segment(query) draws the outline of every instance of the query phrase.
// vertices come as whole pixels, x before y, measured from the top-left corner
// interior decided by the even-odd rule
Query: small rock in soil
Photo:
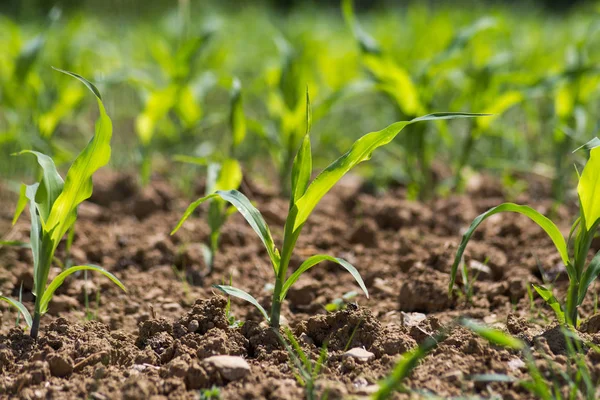
[[[375,356],[374,354],[360,347],[356,347],[349,350],[344,353],[344,357],[350,357],[362,362],[365,362],[370,360],[374,358]]]
[[[52,376],[59,377],[64,377],[72,373],[74,367],[72,359],[66,355],[54,353],[49,355],[47,360],[49,365],[50,371]]]
[[[217,369],[223,378],[228,381],[234,381],[242,379],[250,373],[250,367],[244,358],[237,356],[219,355],[207,358],[203,360],[203,364],[210,365]]]

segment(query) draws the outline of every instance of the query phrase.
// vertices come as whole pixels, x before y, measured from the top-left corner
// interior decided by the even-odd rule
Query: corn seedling
[[[91,265],[83,265],[66,268],[48,284],[48,278],[55,251],[64,235],[72,228],[76,221],[78,205],[91,196],[93,188],[92,175],[100,168],[108,163],[111,151],[110,144],[112,133],[112,123],[106,112],[99,92],[96,87],[79,75],[67,71],[57,70],[79,80],[96,95],[100,114],[96,127],[95,135],[75,160],[67,173],[65,180],[60,176],[52,159],[48,156],[38,152],[26,150],[18,154],[31,154],[35,156],[43,172],[40,182],[25,186],[17,205],[14,221],[16,221],[29,201],[31,222],[30,244],[34,263],[34,284],[35,306],[33,318],[21,303],[10,299],[4,299],[18,308],[31,328],[31,337],[37,338],[39,329],[40,317],[47,312],[48,306],[55,292],[68,276],[76,272],[89,270],[99,272],[107,277],[125,291],[123,284],[112,274],[100,267]]]
[[[241,86],[240,81],[234,78],[231,93],[230,123],[231,143],[228,154],[224,157],[213,156],[211,159],[199,157],[181,156],[176,156],[174,160],[190,163],[207,167],[206,189],[205,191],[207,196],[219,190],[237,190],[241,185],[243,176],[240,164],[236,159],[238,146],[242,143],[246,135],[246,121],[243,109]],[[222,227],[230,215],[235,211],[235,207],[227,207],[226,201],[220,198],[214,198],[209,201],[208,220],[210,234],[208,244],[203,246],[204,259],[207,270],[205,276],[212,273],[214,266],[214,260],[219,248],[219,241]]]
[[[281,254],[276,247],[269,228],[261,214],[251,203],[246,196],[236,190],[219,190],[192,203],[188,208],[172,232],[173,235],[201,204],[214,198],[220,198],[232,204],[242,215],[257,234],[264,245],[272,265],[275,276],[271,313],[269,315],[256,299],[246,292],[231,286],[218,285],[214,287],[229,295],[238,297],[255,305],[272,327],[279,328],[281,306],[289,289],[304,272],[324,261],[328,261],[338,264],[349,272],[355,279],[363,291],[368,297],[368,291],[356,268],[345,260],[327,255],[314,255],[305,260],[289,278],[287,276],[289,264],[297,241],[303,227],[313,210],[325,194],[348,172],[358,164],[369,159],[374,150],[389,143],[407,126],[419,122],[464,117],[474,117],[480,114],[441,113],[428,115],[408,121],[397,122],[380,131],[370,133],[357,140],[349,151],[332,163],[311,182],[312,166],[312,157],[310,139],[310,103],[307,94],[306,111],[306,133],[294,161],[291,173],[291,193],[288,213],[284,229],[283,244]]]
[[[468,27],[458,31],[453,39],[446,48],[426,64],[422,71],[414,76],[391,55],[384,52],[381,45],[361,27],[355,15],[353,7],[353,0],[342,0],[342,9],[345,20],[358,44],[362,54],[362,63],[374,82],[375,90],[385,95],[394,106],[398,116],[411,119],[424,114],[435,108],[436,86],[432,81],[431,71],[433,67],[442,63],[464,49],[476,34],[493,26],[493,20],[485,18]],[[419,198],[425,198],[429,197],[433,181],[431,164],[434,157],[433,151],[437,147],[432,145],[426,125],[418,125],[413,128],[413,132],[404,138],[406,170],[412,185],[416,185]],[[440,79],[440,74],[436,73],[436,79]]]
[[[600,203],[598,199],[600,195],[600,139],[596,138],[583,146],[590,150],[590,157],[579,178],[578,191],[580,206],[579,216],[573,224],[569,235],[566,240],[556,225],[549,219],[531,207],[512,203],[505,203],[491,209],[477,217],[464,235],[457,252],[451,271],[450,292],[454,286],[456,275],[466,247],[474,232],[481,223],[490,216],[502,212],[515,212],[526,216],[535,222],[548,234],[559,253],[562,261],[566,267],[569,279],[569,287],[566,300],[562,305],[548,288],[540,285],[533,285],[536,291],[554,311],[559,321],[577,327],[578,317],[578,307],[583,301],[589,287],[600,274],[600,252],[595,255],[591,262],[587,264],[587,257],[594,237],[600,224]],[[572,254],[569,253],[569,245],[572,245]]]
[[[318,399],[316,392],[316,381],[327,359],[327,342],[323,343],[317,360],[313,362],[304,351],[289,328],[285,328],[285,339],[277,330],[273,330],[287,351],[290,358],[290,362],[297,371],[294,375],[301,386],[305,388],[306,400],[314,400]]]
[[[140,79],[137,75],[131,80],[139,88],[144,104],[144,109],[137,117],[135,121],[135,128],[140,144],[140,151],[141,161],[140,165],[142,184],[148,184],[152,171],[152,162],[157,132],[168,141],[177,141],[181,139],[181,133],[188,132],[196,126],[203,116],[202,108],[199,100],[201,96],[201,85],[193,80],[197,58],[206,46],[213,34],[213,30],[207,30],[199,35],[186,35],[183,31],[176,46],[169,43],[163,38],[152,42],[151,52],[161,71],[163,84],[157,84],[153,79]]]

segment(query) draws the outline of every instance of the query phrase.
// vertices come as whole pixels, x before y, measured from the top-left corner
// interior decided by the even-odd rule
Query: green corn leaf
[[[554,311],[558,320],[562,325],[565,321],[565,315],[559,302],[553,294],[552,291],[543,286],[534,284],[532,285],[536,291],[546,302]]]
[[[299,278],[302,274],[314,266],[321,262],[326,261],[337,263],[349,272],[355,279],[367,297],[369,297],[368,291],[359,273],[354,266],[342,259],[326,255],[314,255],[305,260],[300,266],[286,281],[283,286],[280,299],[283,301],[289,289]]]
[[[298,211],[293,230],[296,231],[304,224],[315,207],[321,199],[343,176],[358,164],[369,159],[374,150],[391,142],[406,126],[417,122],[448,119],[484,116],[484,114],[454,113],[436,113],[417,118],[410,121],[403,121],[397,122],[380,131],[370,133],[363,136],[354,143],[348,152],[343,155],[321,172],[309,186],[303,196],[297,201],[295,205]]]
[[[230,296],[236,297],[246,301],[254,305],[261,313],[268,322],[270,320],[266,311],[255,298],[246,292],[240,289],[231,286],[225,285],[213,285],[213,287],[217,289]]]
[[[590,152],[590,157],[581,175],[578,186],[578,192],[581,203],[582,211],[585,221],[586,228],[589,232],[594,225],[600,218],[600,194],[600,147],[594,147]]]
[[[578,299],[578,305],[582,304],[589,287],[592,283],[598,276],[600,273],[600,250],[594,257],[584,272],[582,277],[580,281]]]
[[[467,379],[474,382],[497,382],[514,383],[519,381],[514,377],[509,375],[503,374],[476,374],[472,375],[468,375]]]
[[[521,92],[517,91],[510,91],[498,96],[494,98],[493,102],[486,107],[485,112],[492,114],[494,115],[490,118],[480,119],[477,120],[477,126],[481,129],[487,129],[495,119],[496,119],[512,107],[524,100],[524,96]]]
[[[47,220],[54,203],[63,190],[64,182],[57,170],[53,160],[48,156],[37,151],[25,150],[17,153],[17,155],[30,154],[34,155],[37,159],[38,163],[42,169],[43,175],[40,186],[37,191],[36,196],[36,200],[41,218],[45,221]]]
[[[17,309],[21,314],[24,318],[26,322],[28,327],[31,327],[32,323],[32,318],[29,312],[22,303],[14,299],[4,296],[3,297],[0,293],[0,301],[3,301],[9,304]]]
[[[112,134],[112,123],[106,112],[99,93],[95,86],[80,76],[70,72],[58,70],[79,80],[96,95],[100,114],[99,118],[96,124],[95,134],[88,144],[75,160],[67,173],[63,190],[54,203],[46,224],[46,231],[54,230],[52,238],[54,242],[58,243],[76,219],[76,211],[79,204],[90,197],[93,189],[92,176],[98,169],[106,165],[110,159],[111,151],[110,142]]]
[[[40,305],[42,314],[46,313],[50,302],[54,293],[62,284],[67,277],[72,274],[79,271],[94,271],[100,273],[108,278],[125,292],[127,291],[125,287],[117,277],[100,266],[92,265],[81,265],[71,267],[65,270],[55,277],[45,290],[41,299]]]
[[[231,190],[227,191],[218,191],[210,195],[201,198],[192,203],[185,212],[176,226],[170,234],[176,233],[197,207],[206,201],[216,197],[219,197],[233,205],[242,215],[257,234],[263,243],[268,253],[274,268],[276,272],[279,267],[279,262],[280,258],[279,253],[275,246],[270,230],[264,219],[260,213],[243,194],[236,190]]]
[[[28,201],[26,193],[27,187],[27,185],[21,183],[19,196],[15,210],[14,217],[13,215],[12,225],[15,225],[26,206]]]
[[[243,108],[241,85],[239,79],[235,78],[232,87],[230,105],[231,103],[230,119],[230,123],[232,134],[232,146],[234,150],[239,146],[246,136],[246,121]]]
[[[466,247],[474,232],[483,221],[493,215],[502,212],[515,212],[527,216],[541,227],[549,236],[560,254],[562,260],[567,267],[570,277],[574,275],[570,265],[567,247],[565,239],[556,225],[549,219],[537,211],[530,207],[509,203],[505,203],[491,209],[475,218],[471,225],[463,237],[458,249],[451,271],[451,280],[449,286],[449,293],[453,289],[459,265]]]
[[[309,94],[307,90],[306,99],[306,132],[300,148],[297,153],[293,163],[291,177],[291,185],[290,208],[292,208],[293,204],[305,193],[310,181],[312,170],[312,158],[310,138],[309,134],[311,125],[311,111]]]
[[[514,337],[499,330],[488,327],[477,323],[469,319],[460,319],[459,324],[468,329],[489,342],[495,345],[517,350],[525,348],[524,342]]]

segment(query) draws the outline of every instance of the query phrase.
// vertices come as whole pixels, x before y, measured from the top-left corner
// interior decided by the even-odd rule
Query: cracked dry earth
[[[102,265],[119,277],[129,290],[126,294],[102,277],[72,277],[59,289],[44,320],[39,341],[33,342],[15,323],[16,313],[2,305],[0,340],[0,397],[30,399],[199,399],[202,390],[217,386],[223,399],[299,399],[305,395],[278,337],[261,323],[261,315],[250,305],[233,299],[231,313],[245,324],[230,328],[226,313],[226,299],[216,294],[210,285],[230,281],[253,295],[267,308],[272,271],[261,243],[240,215],[234,215],[225,226],[213,275],[203,279],[202,243],[208,235],[204,208],[173,237],[168,234],[192,199],[179,195],[161,178],[141,190],[130,175],[103,172],[96,178],[93,198],[80,207],[74,243],[69,256],[72,262]],[[316,359],[323,343],[328,342],[328,357],[317,383],[317,392],[332,399],[368,396],[401,356],[456,318],[463,315],[504,330],[533,344],[535,358],[552,357],[559,368],[567,368],[564,343],[541,299],[530,305],[527,284],[556,279],[559,290],[564,290],[566,276],[557,254],[543,232],[522,216],[500,215],[481,225],[466,253],[466,262],[478,273],[471,303],[458,294],[447,296],[450,267],[460,236],[475,216],[506,199],[500,185],[486,178],[472,184],[465,195],[419,203],[406,200],[403,188],[393,188],[384,194],[369,193],[357,177],[349,177],[324,198],[305,227],[292,262],[292,269],[313,253],[325,253],[345,258],[360,270],[371,296],[357,295],[345,309],[328,313],[324,307],[351,291],[358,291],[352,277],[331,263],[312,269],[290,291],[282,311],[286,322],[306,352]],[[414,393],[394,395],[399,398],[418,398],[425,392],[444,397],[469,395],[515,399],[532,398],[518,383],[471,380],[477,374],[506,374],[520,380],[528,375],[520,354],[493,346],[459,327],[418,365],[405,384]],[[33,308],[31,257],[28,250],[0,247],[0,290],[17,298],[22,284],[23,302]],[[287,202],[262,187],[246,184],[245,191],[263,213],[276,239],[281,237]],[[0,231],[4,240],[28,240],[27,217],[12,228],[10,223],[15,199],[1,189]],[[551,206],[542,181],[533,192],[516,199],[548,213]],[[591,351],[585,356],[595,380],[600,376],[599,355]],[[557,210],[561,227],[568,230],[571,207]],[[586,324],[588,341],[600,343],[594,320]],[[591,299],[581,309],[585,318],[594,312]],[[65,249],[59,249],[58,259],[66,260]],[[600,240],[592,246],[599,251]],[[60,271],[57,264],[50,275]]]

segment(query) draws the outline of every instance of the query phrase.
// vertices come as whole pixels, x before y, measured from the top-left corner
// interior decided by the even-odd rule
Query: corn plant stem
[[[280,261],[276,272],[277,276],[272,299],[272,303],[270,319],[270,326],[275,329],[279,329],[280,323],[280,317],[282,301],[281,294],[285,280],[287,275],[287,271],[294,247],[302,228],[300,226],[295,232],[293,228],[295,221],[297,212],[291,210],[288,215],[284,229],[284,237]]]

